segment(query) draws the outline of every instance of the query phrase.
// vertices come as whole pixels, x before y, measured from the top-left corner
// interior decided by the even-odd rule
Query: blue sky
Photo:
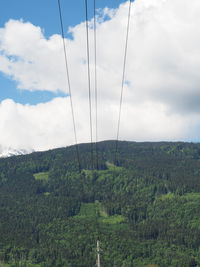
[[[5,23],[11,19],[19,20],[21,19],[26,22],[30,22],[36,26],[40,26],[44,31],[44,33],[47,38],[52,35],[56,33],[60,34],[60,21],[59,23],[57,0],[13,0],[7,0],[5,1],[0,1],[0,8],[1,12],[0,21],[0,28],[4,27]],[[35,104],[43,102],[47,102],[56,97],[61,97],[65,95],[62,93],[57,93],[45,91],[34,91],[34,92],[23,90],[17,89],[17,83],[7,76],[0,72],[0,101],[9,98],[13,99],[15,102],[23,104]],[[74,26],[85,20],[84,0],[61,0],[62,9],[63,15],[63,23],[66,30],[70,26]],[[96,3],[97,8],[102,8],[106,7],[113,8],[117,8],[121,3],[126,1],[120,0],[97,0]],[[92,16],[92,7],[93,1],[89,0],[89,12],[91,18]]]

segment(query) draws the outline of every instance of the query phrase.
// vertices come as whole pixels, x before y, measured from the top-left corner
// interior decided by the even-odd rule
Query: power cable
[[[98,88],[97,81],[97,43],[96,26],[96,0],[94,0],[94,56],[95,70],[94,74],[95,86],[95,104],[96,126],[96,138],[95,142],[96,158],[96,167],[98,170],[98,91],[97,86]]]
[[[65,41],[64,34],[63,21],[61,7],[60,0],[58,0],[58,4],[59,14],[61,30],[62,35],[63,47],[64,54],[65,66],[67,78],[67,82],[69,90],[69,94],[71,110],[72,115],[73,127],[75,142],[76,151],[77,159],[79,170],[80,171],[81,171],[80,156],[79,148],[77,140],[77,136],[76,129],[75,119],[73,103],[71,88],[70,78],[69,71],[67,56],[66,46]]]
[[[130,0],[129,3],[128,17],[127,24],[126,38],[125,43],[124,61],[123,62],[122,80],[121,85],[121,93],[120,98],[119,113],[118,117],[117,132],[115,148],[115,163],[117,163],[118,146],[119,140],[120,125],[121,119],[121,114],[123,98],[124,86],[125,76],[126,66],[127,54],[128,44],[129,36],[130,22],[131,8],[132,0]]]
[[[85,0],[85,8],[86,24],[86,33],[87,51],[87,67],[88,83],[88,87],[89,105],[89,110],[90,128],[90,132],[91,150],[91,161],[92,169],[94,168],[93,151],[93,134],[92,117],[92,111],[91,94],[91,85],[90,68],[90,55],[89,38],[89,34],[88,27],[89,29],[88,20],[88,5],[87,0]]]

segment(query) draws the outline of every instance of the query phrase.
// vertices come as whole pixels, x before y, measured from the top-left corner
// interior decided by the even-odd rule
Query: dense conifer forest
[[[79,170],[76,158],[76,151],[74,146],[26,155],[0,159],[0,266],[49,267],[91,267],[96,265],[96,241],[100,240],[101,267],[189,267],[200,266],[200,144],[175,142],[144,143],[128,142],[119,142],[119,150],[117,161],[114,161],[115,141],[98,142],[98,168],[92,169],[90,144],[79,145],[81,165],[81,172]]]

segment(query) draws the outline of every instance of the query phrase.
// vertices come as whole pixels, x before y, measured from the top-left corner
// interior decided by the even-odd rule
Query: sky
[[[132,4],[128,47],[120,131],[120,140],[143,141],[187,141],[198,142],[200,138],[200,76],[199,72],[200,62],[200,4],[198,0],[189,1],[185,0],[134,0]],[[53,0],[8,0],[0,2],[0,149],[11,147],[15,149],[45,150],[74,144],[73,128],[69,97],[69,90],[67,86],[57,1]],[[118,117],[127,21],[129,1],[113,0],[96,0],[97,10],[97,73],[98,95],[98,140],[116,139]],[[83,0],[69,1],[61,0],[65,36],[78,142],[90,142],[87,71],[85,13]],[[93,133],[95,132],[94,81],[93,1],[89,1],[89,28],[92,110]]]

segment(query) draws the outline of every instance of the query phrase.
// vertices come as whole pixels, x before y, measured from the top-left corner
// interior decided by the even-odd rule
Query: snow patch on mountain
[[[35,151],[31,149],[28,150],[26,149],[17,149],[9,147],[5,147],[0,145],[0,158],[4,158],[13,156],[22,155],[29,154],[33,152]]]

